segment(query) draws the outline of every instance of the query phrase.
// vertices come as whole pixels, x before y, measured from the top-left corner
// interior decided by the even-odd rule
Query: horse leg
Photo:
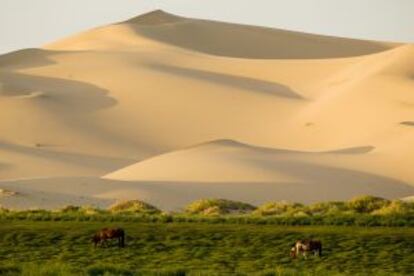
[[[295,244],[297,245],[294,247],[296,247],[296,251],[295,254],[298,259],[300,256],[301,250],[299,246],[300,245]]]

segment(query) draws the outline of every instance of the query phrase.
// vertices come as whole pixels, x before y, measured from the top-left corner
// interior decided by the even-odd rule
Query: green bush
[[[413,203],[406,202],[399,200],[393,200],[388,204],[383,206],[379,209],[374,210],[371,214],[378,215],[393,215],[400,214],[398,215],[405,214],[414,213]]]
[[[250,212],[256,209],[256,207],[246,203],[236,201],[221,199],[202,199],[194,202],[188,205],[185,209],[186,213],[192,214],[211,215],[236,214],[241,214]]]
[[[121,201],[114,204],[109,207],[109,211],[116,213],[133,213],[152,214],[160,214],[161,212],[159,209],[154,206],[142,201],[138,200],[130,200],[126,201]]]
[[[277,202],[269,202],[258,207],[253,213],[258,215],[265,216],[286,216],[290,215],[294,216],[300,214],[298,215],[306,216],[308,215],[305,210],[304,205],[299,203]]]
[[[81,207],[72,205],[68,205],[58,210],[59,212],[66,213],[73,212],[77,212],[81,210]]]
[[[345,213],[349,210],[346,203],[344,202],[336,201],[332,201],[334,202],[320,202],[307,206],[306,210],[311,214],[314,215],[332,215],[341,213]]]
[[[8,209],[3,207],[3,206],[0,205],[0,214],[5,213],[7,213],[9,210]]]
[[[358,213],[370,213],[374,211],[382,208],[390,203],[390,201],[379,197],[369,196],[365,195],[367,196],[362,196],[356,197],[352,199],[348,202],[348,208]]]
[[[376,197],[364,196],[345,202],[326,202],[316,203],[306,206],[300,203],[272,202],[261,205],[257,208],[249,204],[235,201],[220,199],[205,199],[196,201],[188,205],[183,213],[164,213],[152,205],[136,200],[120,202],[113,205],[107,210],[90,207],[67,206],[56,211],[44,210],[27,210],[23,211],[0,209],[0,219],[13,220],[52,221],[71,221],[140,222],[157,223],[162,222],[167,223],[180,222],[185,223],[200,222],[212,224],[225,223],[250,224],[299,225],[350,225],[373,226],[414,226],[414,203],[396,200],[392,201]]]

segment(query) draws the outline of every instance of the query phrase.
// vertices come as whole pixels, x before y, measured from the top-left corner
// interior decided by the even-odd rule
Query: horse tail
[[[322,243],[320,243],[319,246],[319,256],[322,257]]]

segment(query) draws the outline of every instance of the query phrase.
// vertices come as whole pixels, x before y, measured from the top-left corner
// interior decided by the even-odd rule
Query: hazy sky
[[[83,30],[97,26],[123,20],[154,9],[161,9],[184,16],[212,19],[224,21],[266,26],[317,33],[360,38],[414,42],[414,0],[163,0],[41,0],[0,0],[0,53],[30,47],[39,47],[44,44]]]

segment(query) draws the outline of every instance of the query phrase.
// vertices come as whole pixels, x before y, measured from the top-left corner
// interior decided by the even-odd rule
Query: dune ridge
[[[107,204],[117,199],[136,197],[167,209],[181,206],[189,200],[212,196],[221,197],[258,204],[265,200],[280,199],[306,201],[340,199],[366,193],[393,198],[412,197],[414,148],[410,144],[414,137],[414,130],[411,126],[414,119],[414,45],[331,37],[260,27],[182,17],[159,10],[121,22],[96,28],[49,44],[40,49],[26,49],[0,56],[0,189],[19,187],[19,197],[0,198],[0,204],[7,206],[28,206],[32,203],[44,207],[71,202]],[[96,191],[81,189],[84,178]],[[74,194],[65,187],[78,187]]]
[[[170,14],[161,10],[157,10],[119,23],[114,26],[100,28],[86,33],[87,37],[83,34],[46,46],[50,49],[65,50],[78,49],[80,43],[85,45],[85,40],[92,38],[99,41],[101,35],[107,35],[106,30],[116,27],[126,36],[127,29],[135,33],[136,41],[148,39],[155,42],[213,55],[228,57],[260,59],[309,59],[350,57],[386,51],[401,44],[394,43],[370,41],[333,37],[260,27],[181,17]],[[91,50],[94,45],[100,45],[95,43],[88,43]]]

